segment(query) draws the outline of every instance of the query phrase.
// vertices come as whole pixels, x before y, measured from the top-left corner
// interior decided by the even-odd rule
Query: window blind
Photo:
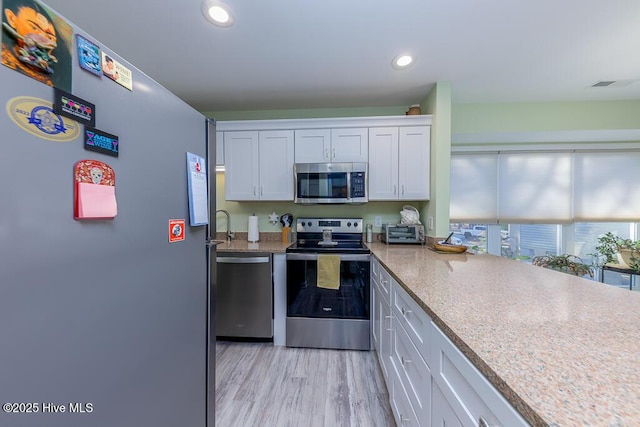
[[[572,221],[572,153],[500,153],[498,159],[498,221],[507,223],[524,222],[564,223]]]
[[[640,221],[640,152],[629,151],[627,152],[583,152],[575,153],[574,194],[575,205],[574,212],[574,221]]]
[[[478,153],[451,153],[451,201],[450,212],[451,222],[500,223],[543,223],[640,221],[640,150],[618,150],[614,151],[573,151]]]
[[[498,170],[497,166],[498,153],[470,154],[457,154],[451,156],[450,211],[450,222],[497,223]]]

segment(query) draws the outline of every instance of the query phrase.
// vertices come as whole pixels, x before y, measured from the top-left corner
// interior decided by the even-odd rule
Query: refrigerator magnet
[[[102,75],[101,62],[101,55],[99,47],[80,35],[76,34],[76,41],[80,68],[90,72],[99,77]]]
[[[54,111],[60,115],[72,119],[89,126],[95,126],[95,105],[79,97],[73,95],[58,88],[54,88]]]
[[[105,154],[116,157],[119,157],[119,149],[120,145],[118,136],[107,133],[91,127],[85,126],[85,131],[84,148],[88,150]]]
[[[185,240],[185,219],[169,219],[169,243]]]
[[[94,160],[83,160],[76,163],[74,167],[75,194],[74,201],[74,219],[80,220],[87,219],[113,219],[117,214],[117,204],[115,194],[115,174],[112,168],[105,163]]]

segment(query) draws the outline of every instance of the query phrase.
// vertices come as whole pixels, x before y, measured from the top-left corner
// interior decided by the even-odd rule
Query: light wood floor
[[[218,342],[216,353],[216,426],[221,427],[290,427],[336,427],[341,426],[384,427],[395,426],[389,403],[386,387],[374,352],[274,347],[272,343],[252,343]]]

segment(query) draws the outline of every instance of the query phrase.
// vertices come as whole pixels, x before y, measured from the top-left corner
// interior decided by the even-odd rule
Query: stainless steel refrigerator
[[[10,106],[9,101],[23,96],[52,102],[55,89],[0,64],[0,314],[0,426],[63,426],[67,427],[214,426],[215,329],[213,322],[215,282],[215,247],[208,248],[208,226],[190,226],[186,152],[209,158],[210,219],[215,209],[215,125],[181,100],[72,23],[74,33],[83,35],[132,71],[133,90],[79,68],[75,39],[72,49],[72,94],[95,104],[96,128],[119,137],[119,157],[84,149],[83,131],[73,141],[52,140],[18,126],[11,115],[33,113]],[[74,220],[74,164],[88,158],[108,163],[114,170],[117,215],[114,219]],[[184,240],[169,243],[171,219],[185,219]],[[50,111],[33,120],[58,120]]]

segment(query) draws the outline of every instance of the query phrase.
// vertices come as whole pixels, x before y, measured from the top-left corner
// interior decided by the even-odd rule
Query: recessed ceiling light
[[[202,8],[202,12],[207,20],[215,25],[220,26],[227,27],[233,25],[234,21],[232,13],[228,6],[218,1],[212,0],[208,0],[203,3]]]
[[[409,54],[405,53],[397,55],[392,62],[392,66],[397,69],[405,69],[409,67],[415,62],[413,56]]]

